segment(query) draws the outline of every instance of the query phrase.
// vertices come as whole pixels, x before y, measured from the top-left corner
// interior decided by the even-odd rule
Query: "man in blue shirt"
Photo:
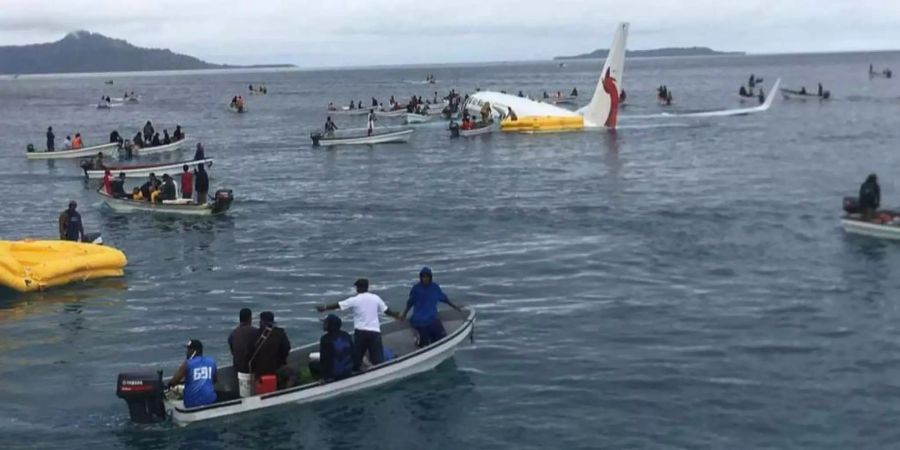
[[[184,381],[183,403],[186,408],[198,407],[214,403],[217,399],[217,395],[214,389],[214,384],[217,380],[217,368],[213,358],[203,356],[203,344],[198,340],[191,339],[186,346],[186,359],[180,366],[167,385],[171,388]]]
[[[441,339],[447,335],[438,315],[438,303],[442,302],[461,312],[460,307],[452,303],[437,283],[432,282],[433,276],[431,268],[425,267],[420,272],[419,277],[420,281],[412,287],[405,311],[401,316],[404,321],[411,308],[414,312],[410,318],[410,325],[418,332],[419,338],[418,343],[419,347],[425,347]]]

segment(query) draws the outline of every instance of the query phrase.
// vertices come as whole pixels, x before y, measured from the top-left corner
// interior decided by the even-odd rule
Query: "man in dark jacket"
[[[209,180],[208,175],[204,168],[203,164],[198,164],[194,174],[195,191],[197,194],[197,204],[205,204],[207,201],[207,196],[209,188]]]
[[[877,181],[877,174],[870,174],[860,188],[859,193],[859,206],[865,219],[869,219],[873,217],[875,212],[880,206],[880,188]]]
[[[353,341],[349,334],[341,330],[342,322],[340,318],[333,314],[329,314],[323,321],[323,329],[325,333],[320,339],[320,367],[322,379],[327,382],[339,380],[349,377],[352,373],[353,367]]]
[[[47,151],[55,151],[55,136],[53,132],[52,127],[48,127],[48,129],[46,135],[46,141]]]
[[[287,359],[291,349],[291,345],[283,328],[275,326],[274,314],[268,310],[259,315],[259,330],[249,362],[249,370],[258,378],[263,375],[279,375],[278,385],[282,386],[286,384],[288,377],[283,369],[287,364]]]
[[[76,211],[77,207],[77,203],[73,200],[69,202],[68,208],[60,217],[60,230],[61,238],[70,241],[81,242],[84,234],[83,227],[80,214]]]
[[[177,190],[174,182],[168,174],[163,174],[163,183],[161,188],[161,192],[159,196],[159,201],[170,200],[177,200]]]
[[[244,374],[244,376],[238,375],[239,382],[241,378],[249,379],[250,370],[249,363],[259,331],[256,327],[252,326],[252,311],[248,308],[242,308],[239,313],[239,325],[231,333],[228,338],[228,344],[233,360],[233,365],[237,373]],[[252,391],[246,388],[246,392],[242,392],[242,397],[252,395]]]
[[[146,144],[150,144],[151,141],[155,131],[153,127],[151,122],[148,120],[143,128],[143,137],[144,139]]]
[[[123,198],[127,196],[127,194],[124,189],[124,185],[126,176],[124,172],[121,172],[116,180],[112,181],[111,185],[112,195],[116,198]]]

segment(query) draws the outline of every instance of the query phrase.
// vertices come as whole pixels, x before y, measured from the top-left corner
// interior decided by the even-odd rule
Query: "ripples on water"
[[[7,148],[0,156],[0,183],[4,196],[0,230],[5,237],[53,236],[56,216],[69,197],[78,200],[87,224],[130,256],[126,278],[6,298],[0,304],[0,431],[14,447],[119,447],[142,448],[258,446],[293,448],[510,448],[786,448],[889,448],[898,440],[894,419],[900,394],[895,301],[900,250],[893,244],[844,236],[836,221],[842,195],[853,192],[867,172],[880,171],[886,204],[898,194],[891,168],[897,165],[895,118],[900,110],[895,82],[865,78],[867,65],[900,66],[898,54],[758,57],[629,61],[627,70],[628,114],[656,114],[653,89],[664,82],[674,90],[677,109],[736,107],[735,88],[752,72],[790,87],[822,81],[836,98],[828,103],[779,102],[766,115],[718,120],[626,121],[618,132],[535,136],[495,135],[469,141],[448,139],[441,123],[419,127],[411,145],[329,150],[310,149],[306,132],[321,124],[328,101],[428,95],[430,87],[402,82],[435,72],[441,89],[569,90],[573,84],[587,94],[594,86],[599,63],[540,64],[348,71],[117,77],[111,90],[97,77],[0,80],[0,131]],[[296,345],[315,340],[319,332],[314,304],[348,295],[353,278],[366,275],[393,306],[400,307],[420,265],[431,265],[450,296],[480,309],[476,339],[434,372],[371,392],[308,407],[288,407],[183,429],[130,426],[124,404],[114,396],[114,374],[129,369],[174,368],[186,338],[201,338],[222,364],[228,361],[225,339],[239,308],[272,309]],[[27,142],[42,143],[46,126],[52,123],[60,141],[69,130],[82,130],[89,140],[101,140],[113,126],[129,137],[149,117],[159,129],[181,124],[215,156],[212,185],[233,188],[237,199],[230,215],[213,221],[117,215],[102,210],[72,162],[25,162],[21,154]],[[116,96],[121,89],[142,94],[142,104],[101,112],[84,105],[101,94]],[[248,98],[249,114],[230,115],[224,105],[249,83],[267,83],[272,95]]]

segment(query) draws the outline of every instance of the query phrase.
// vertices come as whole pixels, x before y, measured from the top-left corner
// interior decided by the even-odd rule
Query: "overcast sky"
[[[557,55],[581,53],[609,46],[616,22],[631,21],[630,50],[671,46],[708,46],[718,50],[738,50],[752,53],[900,49],[900,0],[550,0],[465,1],[395,0],[0,0],[0,46],[55,41],[70,31],[84,29],[127,40],[138,46],[170,49],[216,63],[292,63],[302,67],[497,61],[548,59]]]

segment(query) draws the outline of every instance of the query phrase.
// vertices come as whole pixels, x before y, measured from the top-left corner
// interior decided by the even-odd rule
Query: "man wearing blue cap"
[[[425,347],[445,337],[446,333],[438,314],[438,303],[442,302],[461,312],[460,307],[452,303],[437,283],[432,282],[433,276],[431,268],[425,267],[419,273],[419,282],[413,286],[410,292],[406,308],[401,316],[404,321],[411,308],[414,312],[410,318],[410,325],[418,332],[419,338],[418,343],[419,347]]]

